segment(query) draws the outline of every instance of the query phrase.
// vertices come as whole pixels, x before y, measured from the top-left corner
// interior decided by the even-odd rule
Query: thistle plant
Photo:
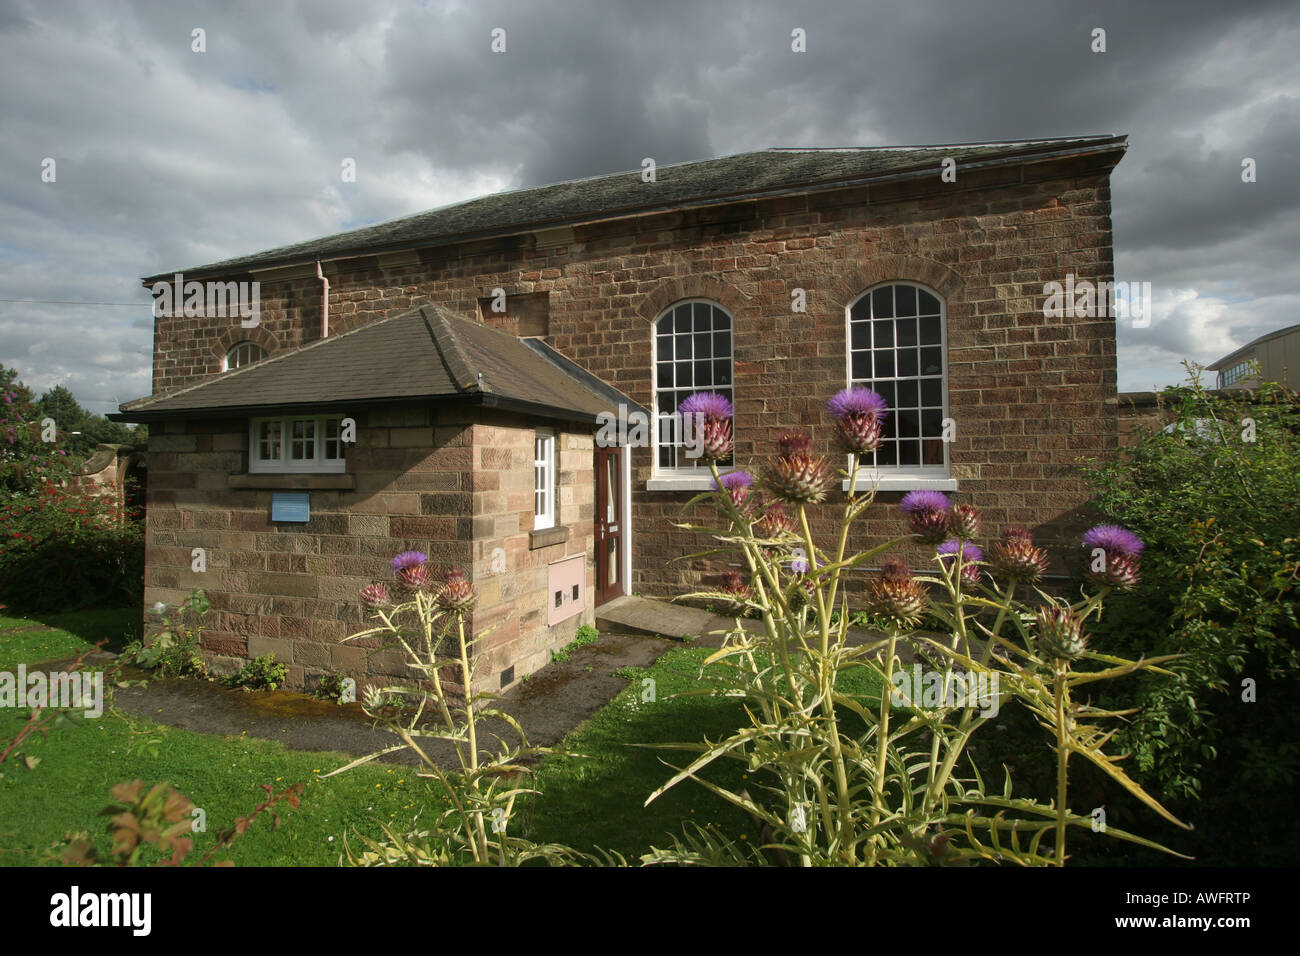
[[[959,865],[981,860],[1037,865],[1063,865],[1068,827],[1092,827],[1092,818],[1068,810],[1068,760],[1073,754],[1087,759],[1168,821],[1180,823],[1127,776],[1103,747],[1110,736],[1096,722],[1124,714],[1098,710],[1075,699],[1085,685],[1159,667],[1169,657],[1130,662],[1089,649],[1083,627],[1113,588],[1135,585],[1141,549],[1123,535],[1093,530],[1088,538],[1107,555],[1107,566],[1090,579],[1098,588],[1071,605],[1058,602],[1036,586],[1047,568],[1047,555],[1024,528],[1008,528],[986,554],[974,540],[982,531],[978,509],[927,489],[906,494],[899,505],[911,533],[852,554],[848,546],[853,526],[874,504],[874,491],[857,492],[860,460],[878,447],[886,403],[870,389],[840,391],[828,404],[837,444],[848,455],[847,494],[828,547],[815,541],[810,514],[824,502],[838,473],[805,432],[781,434],[778,454],[761,473],[765,498],[709,457],[715,488],[687,504],[710,504],[720,520],[708,525],[681,523],[679,527],[713,536],[716,545],[687,559],[723,557],[742,568],[725,576],[723,587],[684,596],[729,602],[737,614],[756,612],[762,625],[751,632],[737,624],[703,666],[720,677],[697,693],[743,696],[747,723],[724,740],[663,745],[696,754],[646,801],[689,779],[754,816],[765,839],[748,851],[699,827],[642,858],[651,863],[735,863],[738,853],[752,863],[793,862],[803,865]],[[1057,770],[1056,799],[1046,804],[1014,796],[1008,774],[999,793],[991,792],[967,745],[973,737],[1012,698],[1025,704],[1049,733]],[[909,540],[935,546],[930,573],[915,573],[896,555],[883,560],[883,571],[863,578],[869,566]],[[743,762],[760,795],[720,786],[702,772],[720,758]],[[848,585],[856,581],[865,597],[864,609],[885,630],[852,635]],[[1108,836],[1165,849],[1142,837],[1110,827]],[[916,630],[923,618],[942,623],[942,634]],[[925,667],[926,693],[908,684]],[[703,414],[729,414],[729,407],[701,404]],[[855,676],[879,691],[851,692]],[[1015,595],[1026,586],[1033,608]],[[714,433],[731,434],[722,422],[713,422]],[[904,654],[915,661],[911,673],[902,666]]]
[[[468,624],[476,598],[475,589],[458,567],[437,575],[428,567],[426,554],[411,550],[393,558],[394,586],[379,582],[362,589],[359,598],[377,623],[345,640],[378,637],[401,650],[414,680],[367,688],[362,705],[365,713],[396,736],[400,742],[355,760],[325,776],[339,774],[384,755],[409,749],[419,761],[418,776],[434,782],[435,798],[446,806],[430,826],[403,833],[383,823],[384,841],[361,836],[365,849],[357,853],[345,846],[349,861],[358,865],[520,865],[536,859],[560,864],[596,861],[591,857],[557,844],[538,844],[512,832],[518,799],[536,792],[530,785],[530,760],[552,750],[530,746],[522,727],[510,714],[488,705],[500,695],[474,691],[474,648],[490,630],[471,637]],[[496,741],[495,750],[484,747],[485,724]],[[503,723],[516,740],[509,742],[498,733]]]

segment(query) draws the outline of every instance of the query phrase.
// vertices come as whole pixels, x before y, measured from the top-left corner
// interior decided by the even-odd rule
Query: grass
[[[692,758],[687,752],[656,749],[637,745],[715,740],[730,734],[746,721],[741,703],[734,698],[705,696],[675,696],[709,686],[709,677],[721,673],[720,664],[706,670],[700,680],[700,665],[713,652],[706,648],[679,648],[670,651],[649,668],[619,668],[631,682],[611,703],[561,743],[560,748],[585,755],[588,759],[549,757],[538,767],[537,786],[541,793],[524,812],[528,835],[536,840],[560,842],[585,850],[597,847],[618,851],[633,859],[653,845],[667,846],[669,834],[680,834],[684,821],[718,827],[735,839],[755,838],[749,817],[692,781],[683,781],[643,809],[644,800],[675,773],[669,763],[681,767]],[[757,797],[761,790],[739,761],[723,759],[706,769],[704,778],[733,790],[746,787]],[[867,679],[865,670],[847,674],[840,690],[878,700],[880,683]],[[655,700],[643,700],[651,686]]]
[[[263,783],[282,789],[299,782],[308,784],[299,810],[281,807],[284,824],[276,830],[266,815],[219,857],[241,865],[331,866],[339,863],[344,833],[355,844],[355,830],[378,837],[378,820],[408,830],[417,814],[428,820],[438,807],[412,767],[374,763],[327,780],[320,777],[351,759],[342,753],[293,751],[276,742],[242,736],[226,737],[189,732],[109,709],[102,718],[64,726],[22,744],[22,755],[0,764],[0,866],[57,863],[51,849],[69,832],[88,831],[102,855],[110,845],[101,812],[115,783],[137,779],[170,782],[206,812],[207,832],[196,834],[195,859],[213,845],[216,834],[264,800]],[[748,817],[691,781],[683,782],[643,809],[645,799],[674,774],[666,761],[683,766],[688,754],[634,745],[697,741],[727,736],[745,721],[741,704],[733,698],[682,693],[708,687],[716,668],[699,675],[709,648],[675,648],[650,667],[619,669],[631,685],[560,746],[585,758],[547,757],[538,768],[536,782],[541,793],[519,809],[518,830],[536,840],[618,850],[634,860],[654,843],[661,846],[689,820],[722,828],[735,838],[754,837]],[[114,611],[32,619],[0,618],[0,667],[73,656],[106,635],[120,643],[138,630],[139,611]],[[760,791],[739,762],[724,760],[705,771],[708,779],[734,789],[747,785],[756,797]],[[12,739],[26,719],[26,712],[0,708],[0,742]],[[879,690],[857,671],[840,689],[878,699]],[[24,755],[40,759],[29,768]]]
[[[138,608],[129,608],[46,615],[32,618],[0,616],[0,670],[11,670],[20,663],[31,664],[44,661],[73,658],[82,651],[91,651],[99,640],[107,638],[106,650],[119,650],[130,640],[139,638],[142,630],[142,617]]]

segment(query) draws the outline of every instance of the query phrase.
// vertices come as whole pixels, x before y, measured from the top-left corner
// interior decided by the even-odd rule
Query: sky
[[[1119,390],[1147,390],[1185,381],[1184,359],[1207,364],[1262,334],[1300,322],[1300,291],[1292,288],[1300,231],[1300,4],[1290,2],[1073,2],[1069,0],[742,2],[389,2],[255,0],[225,3],[0,0],[0,356],[37,393],[62,383],[91,411],[104,412],[150,392],[153,307],[140,278],[356,228],[502,190],[638,169],[645,156],[662,165],[780,146],[898,146],[1127,133],[1130,149],[1111,177],[1116,278],[1150,284],[1154,311],[1148,328],[1117,322]],[[505,30],[505,52],[491,50],[495,29]],[[343,182],[342,163],[355,161],[356,182]],[[791,50],[795,29],[804,30],[806,52]],[[1246,158],[1254,160],[1255,182],[1242,181]],[[1104,30],[1105,52],[1094,51],[1096,29]]]

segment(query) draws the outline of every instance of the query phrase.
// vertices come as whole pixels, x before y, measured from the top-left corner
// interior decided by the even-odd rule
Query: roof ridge
[[[485,393],[489,391],[483,384],[481,372],[475,375],[475,369],[449,320],[458,317],[437,303],[419,307],[419,312],[425,322],[438,353],[453,383],[459,392],[481,391]]]

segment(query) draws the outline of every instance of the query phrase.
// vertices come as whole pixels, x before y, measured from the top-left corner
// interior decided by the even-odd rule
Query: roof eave
[[[261,417],[309,412],[316,414],[355,409],[427,404],[475,406],[494,408],[552,420],[598,424],[598,413],[523,401],[487,392],[474,391],[468,393],[345,400],[305,403],[286,403],[271,405],[252,405],[110,412],[105,417],[115,422],[148,424],[180,420]]]

